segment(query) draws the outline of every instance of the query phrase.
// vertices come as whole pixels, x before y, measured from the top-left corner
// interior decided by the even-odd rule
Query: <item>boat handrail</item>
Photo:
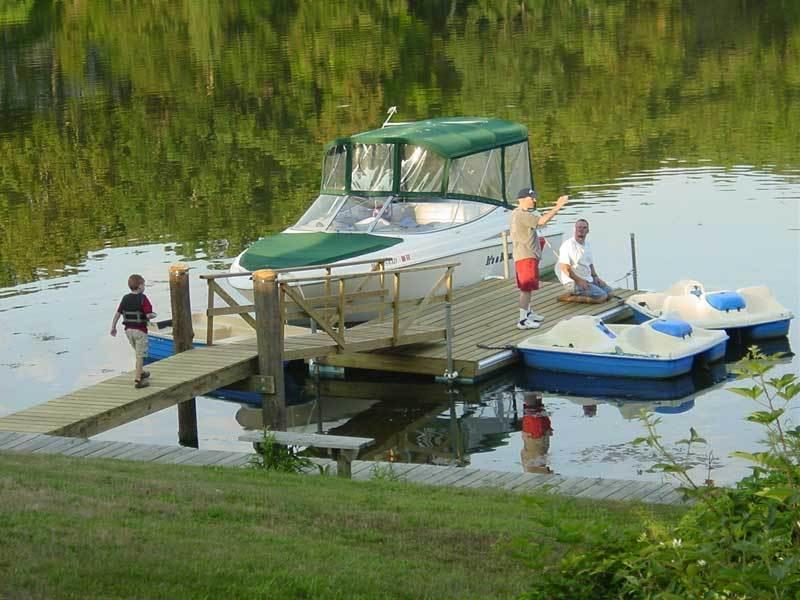
[[[344,267],[361,265],[366,264],[385,264],[390,258],[384,259],[370,259],[366,260],[342,262],[333,264],[314,265],[306,266],[269,269],[279,274],[290,272],[304,271],[326,269],[336,269]],[[222,279],[247,276],[252,278],[252,272],[248,271],[234,273],[229,272],[216,274],[200,274],[200,278],[206,280]]]
[[[338,281],[343,280],[356,279],[368,277],[385,276],[395,274],[403,274],[430,270],[452,268],[458,267],[462,263],[456,262],[454,263],[438,263],[434,265],[423,265],[411,267],[402,267],[395,269],[391,269],[380,271],[364,271],[356,273],[337,275],[312,276],[297,278],[279,278],[280,283],[301,283],[316,282],[327,278],[331,278]]]

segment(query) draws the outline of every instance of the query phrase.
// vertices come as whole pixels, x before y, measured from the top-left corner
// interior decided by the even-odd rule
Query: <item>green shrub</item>
[[[254,445],[256,453],[250,460],[250,466],[257,469],[271,470],[288,473],[299,473],[314,467],[314,463],[308,458],[299,455],[294,448],[277,444],[273,433],[264,428],[262,440]]]
[[[680,441],[687,449],[679,455],[668,451],[662,444],[656,430],[659,420],[649,415],[642,416],[648,434],[634,442],[647,444],[659,453],[661,460],[653,469],[674,475],[682,484],[681,490],[692,503],[686,514],[672,527],[648,525],[640,532],[589,529],[578,543],[555,566],[539,565],[535,586],[527,598],[568,598],[572,599],[623,598],[695,599],[752,598],[800,598],[800,427],[792,428],[787,415],[789,405],[800,392],[800,382],[795,374],[769,377],[775,363],[751,347],[749,356],[736,366],[738,380],[751,382],[752,386],[732,388],[733,392],[751,399],[760,407],[746,419],[763,425],[766,433],[763,452],[736,454],[753,462],[752,473],[730,488],[715,488],[709,477],[704,484],[696,484],[689,472],[690,465],[697,464],[694,454],[706,442],[691,428],[689,438]]]

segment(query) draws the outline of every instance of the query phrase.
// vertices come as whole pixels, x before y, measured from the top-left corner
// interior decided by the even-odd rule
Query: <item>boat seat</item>
[[[632,327],[623,332],[619,337],[619,344],[623,351],[631,353],[641,353],[664,356],[682,350],[685,346],[682,342],[683,338],[674,336],[669,334],[660,333],[650,327],[644,326]]]
[[[616,335],[608,329],[603,321],[597,317],[586,315],[580,315],[565,320],[558,323],[548,332],[539,338],[543,341],[559,347],[569,347],[589,352],[604,353],[614,353],[617,345]]]
[[[397,203],[392,205],[393,208],[391,222],[405,228],[412,228],[418,225],[415,208],[414,205],[405,203]]]
[[[685,280],[680,280],[674,283],[662,293],[666,296],[670,296],[691,295],[698,296],[706,291],[702,283],[695,280],[687,279]]]
[[[760,314],[771,313],[784,314],[786,310],[774,297],[767,286],[761,285],[742,288],[737,290],[744,299],[748,312],[752,314]]]
[[[453,205],[441,203],[421,203],[417,205],[415,213],[417,223],[423,225],[437,223],[451,223],[453,219]]]
[[[685,320],[690,320],[709,311],[710,307],[705,302],[701,302],[698,296],[691,295],[675,295],[666,297],[661,307],[661,313],[665,315],[671,312],[677,313]]]

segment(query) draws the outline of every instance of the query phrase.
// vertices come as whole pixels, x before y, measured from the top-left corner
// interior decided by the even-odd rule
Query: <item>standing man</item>
[[[517,324],[518,329],[537,329],[544,317],[534,312],[531,307],[531,292],[539,288],[539,261],[541,257],[542,247],[536,229],[548,223],[568,201],[569,197],[565,195],[559,197],[554,207],[543,216],[536,210],[537,194],[533,188],[523,188],[518,194],[518,206],[512,211],[510,233],[512,242],[517,286],[520,291],[519,300],[519,318]]]
[[[606,300],[613,290],[597,273],[594,264],[590,246],[586,238],[589,232],[589,223],[584,219],[580,219],[574,224],[574,236],[563,242],[560,248],[558,264],[556,270],[558,278],[565,287],[566,292],[571,295],[587,297],[595,302],[602,302]]]

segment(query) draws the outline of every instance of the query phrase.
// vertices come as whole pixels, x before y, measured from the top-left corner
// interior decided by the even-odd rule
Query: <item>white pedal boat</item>
[[[690,372],[696,359],[709,363],[724,358],[728,335],[723,331],[714,331],[698,328],[678,319],[654,319],[639,325],[614,324],[608,326],[600,317],[583,315],[561,321],[547,332],[532,335],[516,346],[522,355],[526,366],[544,370],[597,376],[664,379],[678,376]]]
[[[777,302],[766,286],[753,286],[736,290],[706,291],[702,283],[692,280],[680,280],[662,292],[642,293],[631,296],[625,303],[634,311],[635,319],[639,322],[666,315],[674,316],[704,329],[725,329],[729,334],[740,333],[752,340],[786,336],[793,313]]]
[[[230,272],[245,274],[261,269],[287,269],[352,262],[367,263],[339,267],[333,276],[370,271],[370,260],[385,259],[387,269],[453,263],[460,263],[453,280],[455,289],[504,274],[502,233],[509,231],[510,214],[517,203],[517,191],[533,184],[527,128],[514,122],[488,118],[440,118],[411,123],[394,124],[330,142],[323,157],[321,192],[302,217],[284,232],[258,240],[235,259]],[[437,270],[411,272],[401,285],[400,299],[424,298],[443,272]],[[228,283],[252,302],[252,278],[244,276],[227,279]],[[324,295],[324,285],[313,281],[302,284],[302,293],[307,299]],[[543,227],[539,237],[558,249],[563,232]],[[555,266],[556,254],[546,248],[539,267],[543,274]],[[285,278],[311,278],[324,275],[322,268],[286,273]],[[374,285],[363,286],[364,292],[377,289],[377,277]],[[514,276],[513,256],[509,261],[510,277]]]

